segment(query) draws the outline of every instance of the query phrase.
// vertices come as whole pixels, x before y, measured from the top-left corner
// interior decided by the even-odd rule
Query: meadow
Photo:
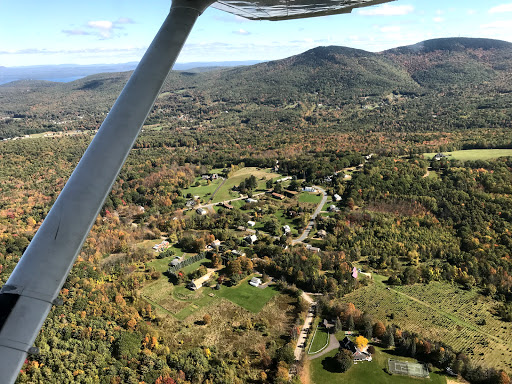
[[[176,285],[171,284],[166,276],[162,276],[157,280],[145,286],[142,290],[143,296],[157,306],[157,311],[163,314],[169,314],[179,320],[184,320],[192,314],[214,303],[219,305],[223,299],[228,300],[242,308],[253,313],[257,313],[261,311],[266,304],[274,297],[280,293],[272,286],[262,289],[251,286],[247,283],[253,275],[252,274],[233,287],[227,287],[222,285],[219,290],[215,290],[209,287],[203,287],[196,291],[192,291],[186,288],[184,284]],[[209,263],[209,259],[205,259],[199,261],[184,268],[185,273],[189,273],[196,269],[202,264]]]
[[[446,155],[449,156],[448,159],[454,159],[463,161],[474,160],[487,160],[507,156],[512,156],[512,149],[474,149],[470,150],[464,150],[449,152],[442,152]],[[424,153],[423,156],[427,159],[432,159],[437,153]]]
[[[262,169],[254,167],[245,167],[233,173],[224,183],[214,196],[211,202],[220,202],[239,197],[239,193],[232,191],[232,188],[239,185],[243,180],[253,175],[257,178],[258,182],[257,188],[254,192],[262,191],[266,190],[266,180],[280,177],[280,175],[272,172],[268,169]]]

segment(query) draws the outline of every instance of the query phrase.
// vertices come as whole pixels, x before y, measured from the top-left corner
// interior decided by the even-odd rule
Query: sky
[[[318,46],[335,45],[352,47],[374,52],[440,37],[483,37],[512,41],[512,2],[493,0],[398,0],[387,4],[354,10],[351,14],[337,15],[285,21],[250,21],[209,7],[199,18],[178,59],[179,63],[222,61],[270,60],[285,58]],[[59,64],[105,64],[139,61],[169,11],[171,0],[93,0],[81,1],[49,0],[0,0],[0,67]]]

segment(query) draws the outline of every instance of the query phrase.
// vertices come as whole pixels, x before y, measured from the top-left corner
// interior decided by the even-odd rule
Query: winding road
[[[325,190],[322,188],[318,186],[314,186],[315,188],[321,192],[322,192],[323,196],[321,201],[312,215],[310,220],[308,224],[302,234],[296,239],[292,240],[292,245],[299,244],[297,243],[302,243],[309,235],[309,234],[315,223],[315,220],[318,215],[322,210],[327,201],[328,196]]]

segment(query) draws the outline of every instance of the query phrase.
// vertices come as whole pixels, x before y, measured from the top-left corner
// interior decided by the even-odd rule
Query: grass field
[[[465,150],[449,152],[443,152],[444,154],[449,156],[448,159],[455,159],[463,161],[470,160],[485,160],[492,159],[505,156],[512,156],[512,149],[474,149],[472,150]],[[426,159],[430,159],[434,157],[437,153],[425,153],[423,154]]]
[[[253,175],[257,178],[258,182],[258,186],[256,190],[266,190],[265,184],[267,179],[271,179],[276,178],[281,176],[275,173],[271,173],[268,169],[261,169],[254,167],[247,167],[239,170],[233,173],[232,176],[227,179],[223,185],[215,195],[213,202],[218,202],[227,200],[239,197],[238,193],[232,191],[233,187],[240,184],[240,182]],[[259,180],[263,178],[265,180]]]
[[[196,291],[189,290],[183,285],[179,285],[175,286],[169,283],[167,277],[163,276],[158,280],[147,285],[142,289],[142,293],[150,302],[156,306],[157,311],[161,314],[169,314],[180,320],[184,320],[192,314],[214,303],[218,304],[222,299],[226,299],[239,306],[253,313],[257,313],[261,311],[266,304],[275,296],[280,293],[272,286],[262,289],[257,288],[249,285],[248,282],[252,276],[252,274],[234,287],[221,286],[221,290],[214,290],[208,287],[204,287]],[[204,259],[184,268],[186,274],[198,268],[201,264],[209,261],[208,259]]]
[[[362,362],[355,364],[345,373],[337,373],[334,364],[334,360],[337,350],[334,350],[323,356],[310,362],[311,376],[311,382],[314,384],[322,384],[326,383],[333,384],[360,384],[364,383],[387,384],[419,384],[423,383],[442,384],[446,384],[446,377],[435,372],[431,373],[429,378],[423,379],[397,375],[391,375],[386,372],[387,362],[388,358],[415,362],[414,359],[395,356],[376,346],[376,351],[371,362]]]
[[[355,291],[345,296],[344,300],[354,303],[356,307],[369,313],[376,318],[383,319],[394,317],[389,322],[433,340],[439,340],[451,346],[457,351],[463,351],[470,356],[472,360],[480,364],[508,370],[512,367],[512,324],[502,321],[491,313],[497,303],[482,296],[475,290],[467,291],[447,283],[433,282],[428,285],[422,285],[418,284],[410,286],[392,287],[388,290],[379,275],[374,275],[375,283]]]
[[[321,194],[306,192],[302,192],[299,196],[298,200],[299,202],[312,203],[316,205],[318,205],[322,199],[322,195]]]
[[[328,342],[329,336],[329,334],[324,326],[321,325],[316,328],[316,332],[309,348],[308,349],[308,354],[314,354],[319,352],[325,348]]]
[[[147,265],[150,267],[155,268],[155,270],[163,273],[163,272],[167,271],[169,267],[169,263],[177,256],[181,256],[185,255],[185,258],[187,255],[181,249],[174,247],[172,247],[168,248],[173,250],[175,254],[171,256],[166,257],[162,259],[155,259],[148,262]]]
[[[297,227],[294,222],[294,221],[295,220],[285,216],[283,210],[278,210],[274,215],[284,227],[284,225],[288,225],[290,226],[291,234],[294,236],[298,235],[298,231]]]
[[[208,184],[208,181],[202,179],[199,177],[195,179],[201,184],[197,187],[191,186],[188,188],[183,190],[183,196],[185,196],[189,193],[194,196],[196,195],[205,201],[207,201],[213,193],[217,187],[221,184],[223,180],[219,178],[215,180]]]

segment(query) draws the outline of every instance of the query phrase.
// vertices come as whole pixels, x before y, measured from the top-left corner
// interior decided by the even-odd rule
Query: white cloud
[[[101,40],[113,38],[115,29],[119,30],[124,29],[124,25],[131,24],[135,24],[133,19],[125,17],[119,17],[116,21],[104,20],[92,20],[87,22],[83,28],[77,28],[66,30],[62,30],[63,33],[69,36],[86,35],[94,35],[100,37]]]
[[[492,14],[497,13],[512,12],[512,3],[510,4],[504,4],[491,8],[488,12]]]
[[[433,20],[435,23],[439,23],[444,22],[444,18],[440,17],[437,17],[433,18]]]
[[[236,31],[233,31],[234,34],[243,35],[250,35],[250,32],[247,31],[243,29],[240,29]]]
[[[411,5],[393,5],[385,4],[378,7],[359,10],[358,14],[362,15],[373,16],[377,15],[382,16],[389,16],[404,15],[412,13],[414,11],[414,7]]]
[[[90,21],[88,22],[88,26],[95,28],[108,30],[112,28],[113,26],[113,22],[105,20],[102,20],[98,21]]]
[[[470,10],[467,10],[467,14],[469,15],[473,15],[476,14],[476,10],[472,9],[468,9]]]
[[[112,37],[112,30],[114,26],[113,22],[106,20],[100,20],[98,21],[90,21],[87,23],[88,27],[92,28],[97,30],[97,31],[101,37],[107,39],[111,37]]]

